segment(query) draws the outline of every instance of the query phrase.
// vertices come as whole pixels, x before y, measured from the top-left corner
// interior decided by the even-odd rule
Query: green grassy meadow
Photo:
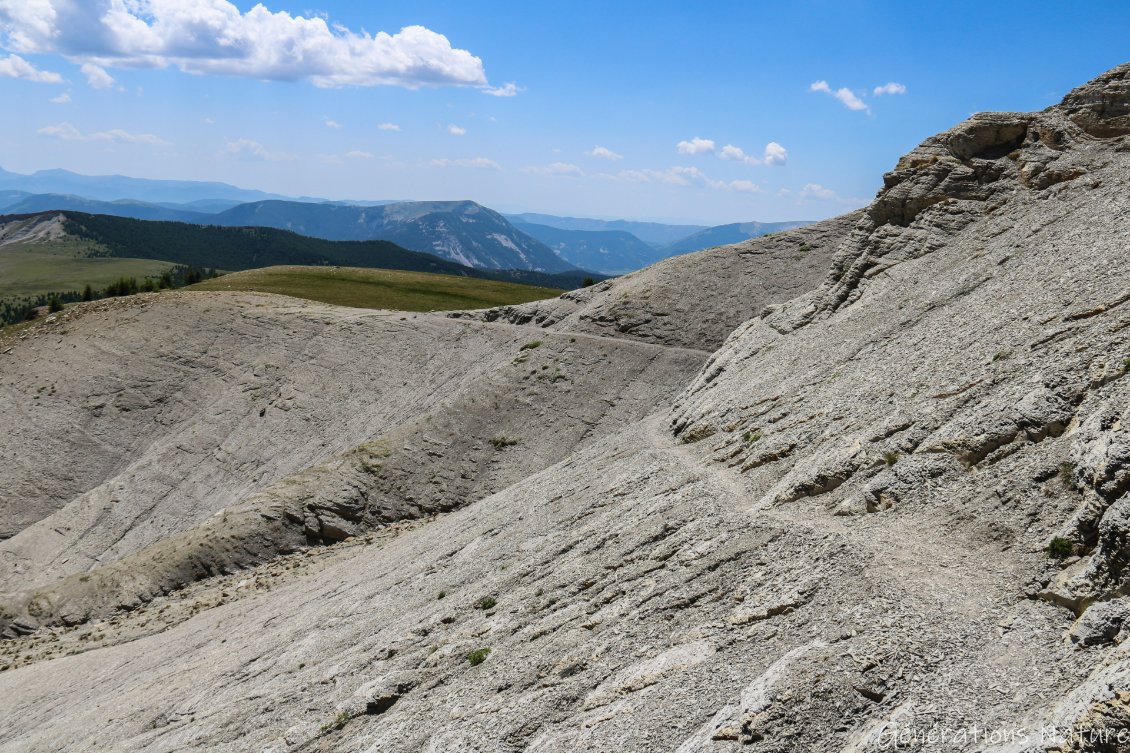
[[[349,307],[418,311],[482,308],[552,298],[562,294],[563,290],[468,277],[405,271],[347,267],[275,266],[232,273],[191,286],[184,290],[221,291],[252,291],[273,293]]]

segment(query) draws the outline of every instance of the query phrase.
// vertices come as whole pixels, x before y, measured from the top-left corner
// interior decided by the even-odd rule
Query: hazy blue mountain
[[[375,206],[335,203],[308,203],[285,201],[264,201],[240,205],[210,217],[209,222],[222,225],[275,227],[327,240],[387,240],[409,249],[436,255],[464,265],[484,269],[525,269],[552,273],[574,271],[576,267],[559,257],[543,243],[519,231],[501,215],[472,201],[432,202],[405,202]]]
[[[195,201],[224,199],[245,202],[282,198],[291,198],[266,192],[239,188],[226,183],[212,182],[140,179],[117,175],[107,176],[88,176],[61,169],[42,170],[30,175],[17,174],[0,169],[0,190],[16,190],[34,194],[64,194],[105,201],[144,198],[148,203],[171,202],[182,203]]]
[[[144,220],[159,220],[204,223],[210,222],[211,214],[171,208],[167,206],[131,200],[101,201],[75,196],[56,194],[28,194],[20,192],[11,192],[19,196],[13,201],[5,201],[4,192],[0,192],[0,211],[6,214],[30,214],[54,210],[69,210],[93,214],[100,214]]]
[[[543,225],[514,221],[514,227],[549,246],[562,258],[574,266],[613,275],[623,274],[642,268],[662,259],[664,255],[654,247],[628,232],[608,230],[601,231],[569,230]]]
[[[691,234],[707,229],[708,226],[696,225],[678,225],[650,222],[639,222],[623,220],[602,220],[587,218],[565,217],[534,213],[507,215],[508,219],[566,230],[601,231],[621,231],[630,233],[645,242],[658,247],[672,243]]]
[[[753,222],[728,224],[704,229],[664,246],[661,250],[666,257],[718,246],[731,244],[779,231],[791,229],[811,224],[809,221],[789,221],[791,222],[768,223]]]

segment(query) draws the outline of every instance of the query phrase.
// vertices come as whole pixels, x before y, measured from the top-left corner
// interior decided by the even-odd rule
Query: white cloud
[[[648,183],[678,186],[697,186],[718,190],[735,191],[749,193],[762,193],[762,188],[749,180],[736,180],[728,181],[712,179],[697,167],[676,166],[663,170],[646,169],[630,170],[623,170],[613,174],[601,174],[596,177],[632,183]]]
[[[501,166],[493,160],[483,157],[467,158],[451,160],[449,159],[433,159],[430,164],[434,167],[459,167],[496,170],[501,170]]]
[[[890,95],[899,95],[904,94],[908,91],[905,85],[895,82],[890,82],[881,86],[876,86],[873,91],[873,96]]]
[[[713,152],[715,148],[715,144],[714,140],[704,139],[696,136],[692,139],[678,142],[676,146],[678,153],[683,154],[694,155]]]
[[[90,63],[86,63],[81,66],[81,72],[85,75],[90,86],[95,89],[106,89],[112,87],[116,80],[100,66]]]
[[[360,159],[367,160],[374,159],[374,155],[370,152],[359,150],[353,150],[346,153],[344,157],[351,159]]]
[[[450,124],[447,129],[450,134],[456,136],[462,136],[466,134],[466,129],[460,126],[454,124]]]
[[[377,129],[383,131],[399,132],[401,129],[399,125],[394,123],[389,122],[385,122],[377,125]]]
[[[344,126],[333,119],[325,118],[324,123],[328,128],[335,129],[340,129]]]
[[[410,88],[447,85],[489,88],[481,59],[462,49],[454,48],[446,37],[422,26],[407,26],[396,33],[353,31],[316,15],[295,15],[256,4],[245,13],[227,0],[0,0],[0,28],[5,46],[20,53],[55,53],[106,67],[178,68],[193,74],[230,75],[278,81],[307,80],[320,87],[395,85]]]
[[[591,150],[590,155],[595,157],[616,161],[622,159],[622,155],[615,152],[603,146],[597,145]]]
[[[769,142],[764,149],[762,161],[767,165],[782,165],[786,163],[788,159],[788,152],[782,145],[776,142]]]
[[[57,104],[67,104],[71,102],[71,96],[69,92],[65,92],[55,97],[51,98],[50,102]]]
[[[209,117],[204,117],[202,120],[203,123],[207,125],[211,125],[215,124],[215,120],[213,118]]]
[[[562,162],[556,162],[548,165],[538,166],[528,166],[522,169],[525,172],[546,175],[579,177],[584,175],[583,170],[576,165]]]
[[[38,69],[34,65],[18,55],[12,54],[5,58],[0,58],[0,77],[22,79],[37,83],[58,84],[63,82],[61,75],[57,73]]]
[[[747,154],[739,147],[727,144],[717,153],[720,159],[732,161],[736,161],[755,166],[760,165],[781,165],[786,164],[788,157],[787,150],[777,142],[769,142],[764,149],[761,157]]]
[[[751,181],[747,180],[732,180],[728,185],[731,190],[749,193],[762,193],[762,188]]]
[[[497,97],[511,97],[515,96],[522,90],[512,82],[499,87],[485,87],[482,89],[483,93]]]
[[[225,153],[243,161],[281,161],[294,159],[293,155],[283,153],[271,152],[258,142],[244,138],[226,143]]]
[[[809,183],[804,185],[799,194],[801,198],[810,198],[824,200],[834,200],[838,198],[837,194],[832,190],[821,185],[812,183]]]
[[[58,138],[64,140],[89,142],[112,141],[153,145],[168,145],[168,142],[152,134],[134,134],[121,129],[113,129],[106,131],[84,134],[73,125],[65,122],[57,125],[45,126],[37,130],[39,134]]]
[[[867,105],[854,93],[849,89],[845,87],[836,90],[832,90],[827,81],[819,80],[810,85],[810,91],[826,93],[840,101],[846,107],[851,110],[858,111],[864,111],[868,110]]]

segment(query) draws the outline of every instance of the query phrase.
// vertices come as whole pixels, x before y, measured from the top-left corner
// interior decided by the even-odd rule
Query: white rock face
[[[5,417],[22,439],[6,439],[4,473],[38,511],[2,546],[28,569],[5,575],[0,665],[0,748],[15,751],[651,751],[1038,751],[1046,727],[1067,751],[1119,750],[1090,743],[1130,730],[1130,644],[1123,642],[1130,538],[1130,87],[1130,64],[1111,71],[1040,114],[981,114],[928,141],[902,159],[869,209],[832,223],[681,258],[550,302],[454,318],[348,311],[260,296],[164,296],[35,327],[3,357]],[[754,293],[748,310],[731,306],[753,283],[758,254],[774,257],[770,280],[827,243],[826,272]],[[237,387],[259,361],[278,364],[267,412]],[[125,409],[81,419],[87,401],[113,384]],[[91,462],[69,462],[94,435],[123,438]],[[52,428],[41,453],[27,447],[37,425]],[[273,415],[288,385],[297,395],[287,416]],[[170,332],[157,355],[143,333]],[[698,269],[742,269],[727,280]]]

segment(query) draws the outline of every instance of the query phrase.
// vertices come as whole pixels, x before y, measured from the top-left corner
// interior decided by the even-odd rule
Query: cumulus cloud
[[[377,129],[382,131],[399,132],[401,129],[399,125],[394,123],[389,122],[385,122],[377,125]]]
[[[90,86],[95,89],[106,89],[112,87],[116,80],[105,70],[100,66],[90,63],[86,63],[81,66],[81,72],[85,75]]]
[[[725,145],[718,153],[720,159],[741,162],[750,165],[783,165],[787,163],[788,155],[787,150],[777,142],[769,142],[765,147],[761,157],[747,154],[742,148],[729,144]]]
[[[343,125],[334,120],[329,118],[325,118],[324,121],[325,126],[332,129],[342,129]]]
[[[396,33],[354,31],[317,16],[292,15],[284,11],[273,12],[261,3],[244,12],[227,0],[0,0],[0,26],[5,47],[20,53],[57,53],[104,67],[178,68],[188,73],[239,76],[278,81],[307,80],[320,87],[395,85],[410,88],[448,85],[477,87],[500,96],[510,96],[508,86],[490,89],[481,59],[462,49],[455,48],[445,36],[419,25],[405,27]]]
[[[434,167],[458,167],[482,169],[497,170],[501,170],[501,166],[493,160],[483,157],[475,157],[477,158],[447,159],[433,159],[430,164]]]
[[[485,87],[482,89],[483,93],[497,97],[512,97],[517,95],[521,90],[515,83],[511,82],[499,87]]]
[[[782,145],[776,142],[769,142],[764,149],[762,161],[767,165],[782,165],[786,163],[788,159],[788,152]]]
[[[64,122],[57,125],[49,125],[38,129],[38,134],[71,141],[96,142],[121,142],[154,145],[168,145],[168,142],[153,134],[134,134],[121,129],[113,129],[106,131],[90,133],[83,133],[72,124]]]
[[[597,145],[590,151],[590,155],[596,157],[606,159],[612,161],[617,161],[622,159],[622,155],[615,152],[603,146]]]
[[[803,186],[799,194],[801,198],[809,198],[823,200],[834,200],[838,198],[837,194],[834,191],[819,184],[809,183]]]
[[[71,96],[69,92],[65,92],[55,97],[51,98],[50,102],[57,104],[67,104],[71,102]]]
[[[37,83],[58,84],[63,82],[61,75],[57,73],[38,69],[34,65],[18,55],[12,54],[5,58],[0,58],[0,77],[22,79]]]
[[[682,154],[695,155],[713,152],[715,149],[715,141],[708,139],[704,139],[697,136],[689,140],[680,141],[676,146],[678,153]]]
[[[728,185],[731,190],[749,193],[762,193],[762,188],[761,187],[749,180],[732,180]]]
[[[450,124],[447,129],[450,134],[456,136],[462,136],[466,134],[466,129],[460,126],[454,124]]]
[[[579,177],[584,175],[582,169],[576,165],[562,162],[556,162],[548,165],[530,166],[523,168],[523,172],[546,175]]]
[[[904,94],[908,91],[905,85],[895,82],[890,82],[881,86],[876,86],[873,91],[873,96],[892,95],[899,95]]]
[[[346,153],[344,157],[351,159],[369,160],[374,159],[374,155],[368,151],[358,150],[353,150]]]
[[[840,101],[844,106],[851,110],[858,111],[864,111],[868,110],[867,105],[854,93],[849,89],[845,87],[834,90],[830,87],[827,81],[819,80],[810,85],[810,91],[824,93],[829,95]]]
[[[244,138],[226,143],[225,153],[243,161],[281,161],[294,159],[293,155],[269,151],[262,144],[249,139]]]

